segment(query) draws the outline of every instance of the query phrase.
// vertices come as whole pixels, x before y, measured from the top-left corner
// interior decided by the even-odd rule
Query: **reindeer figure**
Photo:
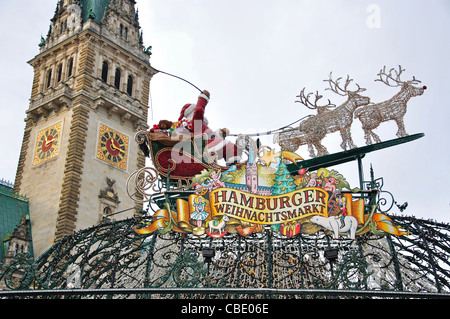
[[[319,150],[326,152],[326,149],[318,142],[313,139],[311,139],[310,134],[306,135],[297,128],[286,128],[282,132],[275,134],[274,139],[274,143],[278,143],[283,151],[288,151],[295,152],[300,146],[304,145],[308,145],[309,152],[311,157],[316,157],[315,152],[313,146],[314,146]],[[319,100],[323,97],[316,90],[314,102],[311,102],[310,100],[312,93],[305,95],[306,88],[304,88],[297,97],[300,99],[294,102],[303,104],[310,109],[317,110],[317,113],[320,114],[329,111],[329,109],[334,107],[337,105],[333,104],[328,99],[328,104],[324,105],[318,105]],[[313,115],[308,116],[312,117]]]
[[[331,103],[331,102],[328,98],[328,104],[324,105],[318,105],[319,100],[324,96],[320,95],[319,94],[316,90],[314,104],[310,102],[310,96],[314,93],[309,93],[309,94],[305,96],[305,92],[306,88],[304,88],[297,97],[301,100],[297,101],[294,101],[297,103],[301,103],[307,107],[308,108],[313,110],[317,110],[317,113],[320,114],[325,112],[332,108],[336,107],[336,105]]]
[[[318,105],[319,101],[323,96],[316,92],[314,102],[310,101],[312,93],[305,95],[305,89],[303,89],[298,97],[300,103],[311,109],[317,109],[317,114],[311,116],[300,124],[298,129],[288,128],[274,136],[274,143],[278,143],[284,151],[296,151],[301,145],[308,145],[309,154],[313,158],[319,156],[327,155],[328,151],[321,143],[324,137],[329,133],[340,131],[343,141],[341,147],[345,150],[347,147],[352,148],[356,147],[351,137],[350,128],[353,122],[353,113],[357,107],[366,105],[370,103],[370,98],[358,94],[366,90],[357,84],[357,90],[351,92],[348,87],[353,80],[348,77],[343,89],[339,83],[342,78],[333,81],[331,72],[330,78],[324,81],[329,83],[330,87],[326,90],[330,90],[339,95],[348,97],[347,101],[338,107],[329,100],[327,105]],[[318,151],[316,155],[314,148]]]
[[[404,124],[404,119],[407,109],[407,103],[411,97],[418,96],[423,94],[427,86],[419,87],[413,86],[422,83],[414,78],[409,81],[401,81],[400,77],[404,70],[399,65],[399,70],[391,69],[387,74],[385,65],[378,75],[379,78],[374,81],[379,81],[391,87],[401,87],[400,91],[390,99],[381,103],[368,105],[360,109],[355,112],[355,119],[357,118],[361,121],[365,136],[366,144],[368,145],[372,144],[372,138],[376,143],[380,143],[381,141],[378,135],[372,131],[382,123],[393,119],[397,124],[398,128],[397,137],[403,137],[408,135],[406,132]],[[392,75],[394,71],[396,75]]]
[[[280,146],[282,151],[286,151],[295,152],[300,146],[306,144],[301,137],[305,134],[301,134],[298,130],[298,128],[286,128],[281,131],[281,132],[274,134],[273,141],[273,143],[281,145]],[[313,153],[314,155],[314,151],[312,149]]]
[[[349,98],[343,104],[331,110],[326,109],[318,110],[318,114],[307,119],[299,124],[299,131],[303,133],[307,143],[309,146],[314,145],[318,152],[317,156],[322,156],[328,154],[328,150],[320,143],[327,134],[339,131],[343,140],[341,146],[344,150],[356,147],[352,139],[350,130],[353,122],[353,114],[356,108],[366,105],[370,103],[370,98],[359,95],[366,90],[357,84],[357,89],[351,92],[348,87],[353,80],[348,76],[343,89],[340,85],[341,77],[333,81],[331,72],[329,79],[324,81],[329,83],[330,88],[326,88],[341,96],[346,96]],[[307,99],[299,102],[306,105]],[[311,108],[311,104],[309,104],[308,108]]]

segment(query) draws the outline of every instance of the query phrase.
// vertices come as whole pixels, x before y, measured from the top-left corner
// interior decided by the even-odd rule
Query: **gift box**
[[[300,223],[293,221],[292,222],[286,223],[281,224],[280,228],[280,232],[284,235],[288,237],[292,237],[300,233],[301,225]]]

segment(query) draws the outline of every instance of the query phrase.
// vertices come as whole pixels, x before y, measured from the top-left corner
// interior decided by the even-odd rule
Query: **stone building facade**
[[[28,63],[35,69],[29,108],[26,112],[26,125],[14,187],[14,191],[24,194],[29,200],[34,252],[36,258],[57,241],[79,230],[94,226],[105,220],[129,218],[141,208],[127,196],[126,181],[131,173],[145,165],[145,158],[134,141],[136,132],[147,128],[150,81],[155,72],[150,63],[150,51],[144,47],[135,0],[59,0],[47,36],[41,39],[39,54]]]

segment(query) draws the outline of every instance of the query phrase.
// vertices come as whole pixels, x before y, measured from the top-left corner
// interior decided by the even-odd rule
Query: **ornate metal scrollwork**
[[[11,263],[2,267],[0,275],[1,283],[10,290],[43,289],[47,290],[64,289],[91,289],[94,295],[96,289],[115,288],[118,292],[112,295],[116,298],[130,298],[128,294],[119,295],[120,289],[149,288],[168,289],[172,288],[203,289],[201,294],[182,294],[187,298],[199,298],[208,297],[207,291],[211,288],[234,288],[257,289],[271,288],[292,290],[292,296],[296,296],[303,289],[332,289],[345,298],[347,291],[375,292],[383,291],[443,293],[450,291],[450,266],[449,225],[407,217],[393,217],[394,221],[410,232],[409,236],[379,236],[368,233],[353,240],[342,238],[334,240],[322,232],[311,235],[300,234],[287,238],[269,230],[244,237],[237,234],[228,234],[224,237],[212,240],[204,236],[185,235],[173,232],[163,235],[155,233],[146,236],[137,234],[134,229],[147,220],[138,218],[113,222],[81,231],[60,241],[34,263],[28,256],[20,255]],[[173,293],[165,294],[161,293],[150,296],[154,298],[173,298]],[[203,254],[204,248],[209,248],[215,253],[207,258]],[[251,295],[240,295],[241,299]]]
[[[4,282],[5,286],[9,289],[16,290],[27,289],[32,286],[37,277],[36,274],[36,270],[37,268],[32,257],[28,256],[30,255],[21,253],[16,256],[8,265],[1,267],[3,271],[0,271],[0,280]]]
[[[131,174],[127,182],[127,190],[128,196],[132,199],[137,203],[148,203],[153,194],[161,190],[159,183],[159,175],[156,169],[149,167],[145,167],[138,170]]]

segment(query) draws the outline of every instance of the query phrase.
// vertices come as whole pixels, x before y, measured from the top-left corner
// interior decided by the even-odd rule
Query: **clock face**
[[[37,165],[56,157],[59,153],[60,141],[61,135],[62,121],[50,127],[45,129],[38,132],[37,137],[33,165]]]
[[[97,158],[124,170],[126,170],[127,165],[128,145],[129,140],[127,136],[116,131],[102,124],[100,126],[98,144],[97,154]]]

